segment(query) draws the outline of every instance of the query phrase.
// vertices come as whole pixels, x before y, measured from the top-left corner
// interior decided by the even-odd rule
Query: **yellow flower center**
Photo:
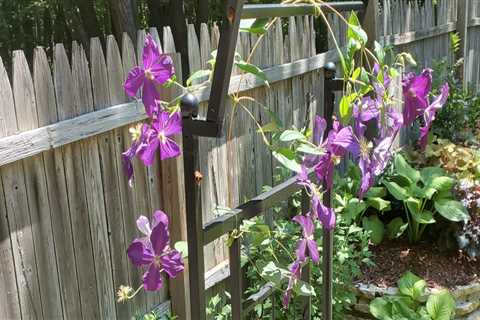
[[[360,140],[360,152],[363,156],[367,156],[369,155],[372,148],[373,148],[373,144],[363,137]]]
[[[159,139],[161,143],[165,143],[167,139],[166,135],[165,135],[164,131],[160,131],[158,134],[158,139]]]
[[[138,124],[134,127],[129,128],[129,132],[131,136],[133,141],[138,141],[140,139],[142,130],[142,124]]]
[[[336,165],[340,164],[341,160],[341,157],[336,155],[332,155],[331,157],[331,161],[332,161],[334,165]]]
[[[160,269],[161,267],[161,256],[155,256],[154,260],[153,262],[156,267]]]
[[[150,69],[146,69],[144,72],[146,78],[152,81],[154,80],[154,76]]]

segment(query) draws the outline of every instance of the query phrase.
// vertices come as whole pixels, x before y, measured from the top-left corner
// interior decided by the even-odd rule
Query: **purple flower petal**
[[[313,142],[315,145],[319,145],[322,143],[325,130],[326,130],[327,124],[325,119],[317,115],[316,114],[314,121],[313,137]]]
[[[134,144],[128,149],[122,153],[121,157],[123,169],[124,173],[128,180],[130,186],[132,186],[133,182],[134,169],[133,166],[132,161],[136,154],[136,147],[138,147]]]
[[[154,163],[155,159],[156,152],[160,144],[158,137],[154,136],[152,136],[147,144],[139,153],[140,158],[146,166],[150,166]]]
[[[159,290],[162,286],[162,281],[160,271],[157,266],[156,267],[154,263],[152,263],[149,268],[147,272],[144,274],[143,281],[143,285],[145,290],[148,291],[155,291]]]
[[[158,223],[163,223],[166,227],[168,230],[169,223],[169,219],[167,215],[161,210],[156,210],[153,214],[153,222],[152,220],[153,227],[157,226]]]
[[[319,221],[322,223],[323,227],[327,230],[331,230],[335,227],[336,221],[336,217],[334,212],[333,209],[327,207],[321,203],[320,202],[317,209],[318,217]]]
[[[305,239],[300,239],[297,244],[296,252],[296,256],[298,260],[305,260],[306,256],[306,244],[307,240]]]
[[[159,59],[160,57],[160,52],[158,47],[153,38],[150,34],[148,34],[145,39],[143,54],[142,58],[143,62],[144,70],[151,69]]]
[[[172,76],[174,72],[173,62],[170,56],[166,55],[160,55],[150,69],[152,74],[154,77],[155,81],[159,84],[163,84],[169,80]]]
[[[162,266],[164,270],[169,276],[169,277],[174,278],[180,273],[184,270],[184,268],[183,259],[181,253],[175,250],[171,250],[168,254],[162,256],[161,259]]]
[[[314,263],[318,263],[319,261],[319,256],[318,247],[316,241],[312,239],[308,239],[307,241],[307,245],[310,257]]]
[[[158,112],[158,108],[157,101],[160,100],[160,96],[156,88],[155,84],[151,81],[146,80],[144,83],[142,94],[142,101],[144,105],[147,115],[151,117],[154,114]]]
[[[181,119],[180,114],[179,112],[176,112],[169,116],[165,124],[164,129],[164,133],[167,137],[168,136],[174,135],[182,132],[182,123]]]
[[[158,256],[161,256],[166,248],[169,244],[169,236],[168,227],[164,225],[164,224],[160,222],[152,229],[152,233],[151,234],[150,239],[154,253]]]
[[[411,125],[420,114],[427,108],[428,104],[427,96],[431,88],[432,77],[430,69],[425,69],[420,75],[416,76],[413,74],[408,74],[404,79],[403,83],[404,105],[405,103],[403,116],[405,125],[407,126]]]
[[[181,152],[180,148],[176,142],[172,139],[166,137],[164,141],[160,143],[160,159],[163,160],[176,157],[181,154]]]
[[[124,89],[128,96],[132,97],[136,96],[138,91],[142,85],[144,80],[144,70],[138,67],[135,67],[128,73],[127,78],[124,85]]]
[[[154,259],[154,255],[152,251],[144,245],[143,241],[138,239],[135,239],[131,244],[127,250],[127,254],[130,260],[134,265],[139,266],[147,265],[151,263]]]
[[[149,237],[151,234],[151,230],[150,223],[148,218],[142,215],[136,220],[137,227],[141,233],[142,232],[145,235]]]
[[[296,282],[301,276],[301,265],[302,261],[296,260],[292,265],[289,270],[291,273],[286,291],[285,292],[282,300],[284,308],[288,308],[292,292]]]

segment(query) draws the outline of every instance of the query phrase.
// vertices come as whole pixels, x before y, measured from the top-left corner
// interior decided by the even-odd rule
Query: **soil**
[[[466,285],[474,281],[480,281],[480,259],[472,260],[460,251],[449,251],[447,252],[440,250],[438,246],[428,242],[412,245],[403,240],[385,242],[371,248],[373,255],[372,259],[376,266],[365,266],[362,271],[363,275],[359,280],[363,283],[374,284],[380,287],[389,287],[396,286],[397,281],[406,271],[410,271],[426,280],[430,287],[441,287],[452,288],[459,285]]]

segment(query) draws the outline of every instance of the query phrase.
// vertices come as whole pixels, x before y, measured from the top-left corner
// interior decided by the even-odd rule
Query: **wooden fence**
[[[140,294],[131,304],[115,303],[115,289],[122,284],[140,285],[141,273],[127,261],[126,248],[137,233],[135,221],[139,214],[150,215],[154,209],[162,208],[170,215],[175,240],[185,239],[182,160],[158,162],[148,169],[136,162],[134,189],[130,188],[122,172],[120,155],[129,145],[128,127],[146,118],[142,105],[125,97],[121,86],[129,69],[140,61],[145,31],[139,31],[136,46],[126,34],[119,43],[110,35],[103,47],[99,39],[92,39],[89,53],[74,42],[69,57],[62,44],[56,45],[50,58],[41,47],[35,50],[33,62],[28,64],[22,51],[13,52],[12,75],[8,75],[0,59],[0,301],[1,319],[99,319],[128,318],[157,306],[168,311],[170,296],[175,310],[183,320],[187,312],[181,305],[188,302],[184,277],[167,284],[158,294]],[[230,89],[251,95],[277,113],[285,126],[305,127],[322,106],[323,68],[326,62],[336,60],[335,50],[317,54],[313,17],[298,17],[276,22],[254,55],[253,62],[264,69],[270,83],[270,90],[252,76],[239,77],[235,69]],[[233,207],[261,192],[263,186],[276,184],[274,169],[277,165],[256,132],[255,125],[246,110],[236,109],[230,135],[228,122],[225,127],[226,133],[222,139],[201,138],[198,155],[202,175],[202,203],[205,222],[222,213],[221,207]],[[451,57],[448,33],[456,29],[456,1],[439,0],[437,6],[426,0],[425,7],[403,1],[386,0],[380,9],[376,31],[379,40],[413,52],[421,65],[431,66],[433,58]],[[219,28],[202,25],[198,36],[193,25],[188,25],[188,63],[192,72],[205,67],[212,51],[218,46]],[[480,0],[469,1],[466,67],[466,79],[479,86]],[[228,276],[225,260],[229,257],[224,242],[220,240],[205,247],[206,287],[212,288]],[[182,68],[169,27],[158,33],[156,29],[149,29],[165,52],[173,55],[178,71]],[[243,55],[248,53],[257,37],[241,33],[236,50]],[[269,113],[261,108],[247,103],[244,107],[265,124],[269,121]],[[203,116],[210,91],[205,89],[197,94],[204,103],[201,112]],[[344,32],[344,26],[334,22],[335,31]],[[165,91],[163,96],[168,97],[174,93]]]

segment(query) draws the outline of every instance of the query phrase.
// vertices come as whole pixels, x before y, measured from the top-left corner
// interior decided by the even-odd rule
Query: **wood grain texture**
[[[75,258],[67,190],[65,179],[65,173],[62,150],[58,148],[51,151],[44,152],[43,155],[52,224],[53,238],[55,245],[56,261],[58,270],[61,304],[63,308],[63,317],[72,318],[82,313],[81,312],[80,299],[78,281],[76,274]],[[58,122],[57,110],[54,87],[50,68],[48,64],[47,57],[43,49],[38,47],[34,52],[34,83],[39,125],[43,126]],[[72,270],[75,270],[75,276],[72,276]]]
[[[92,242],[90,226],[89,212],[84,175],[84,165],[82,161],[82,147],[80,143],[66,145],[63,149],[62,147],[68,200],[70,211],[72,236],[74,245],[74,254],[76,262],[76,275],[78,280],[81,308],[81,314],[84,319],[99,318],[99,309]],[[63,45],[57,44],[54,53],[54,79],[55,93],[57,104],[57,113],[60,121],[75,117],[79,114],[75,108],[74,80],[65,50]],[[71,275],[73,270],[69,270]]]
[[[135,222],[139,215],[143,215],[148,216],[152,211],[149,198],[147,186],[147,181],[148,177],[146,168],[138,159],[134,159],[134,176],[133,185],[130,192],[133,193],[134,201],[134,207],[133,212],[124,212],[125,237],[128,242],[133,241],[138,235],[137,227]],[[122,45],[122,62],[125,80],[128,73],[133,67],[137,65],[137,58],[135,52],[135,48],[129,36],[124,34]],[[139,287],[141,283],[143,272],[139,269],[129,262],[128,266],[129,270],[129,277],[132,287]],[[146,298],[144,293],[139,293],[132,302],[134,313],[146,312]],[[124,136],[124,149],[129,148],[129,141]]]
[[[5,317],[15,319],[21,318],[20,303],[16,278],[16,273],[14,257],[14,246],[11,241],[11,235],[9,219],[5,199],[3,184],[0,179],[0,260],[3,262],[0,265],[0,309],[3,310]],[[0,100],[5,102],[7,97],[11,97],[10,86],[1,57],[0,59]],[[6,135],[4,114],[0,113],[1,117],[0,136]],[[3,181],[3,173],[0,169],[0,176]]]
[[[24,170],[22,162],[16,162],[9,165],[1,167],[1,171],[6,210],[3,214],[7,216],[10,235],[10,241],[15,265],[19,301],[22,318],[27,318],[43,319],[43,312],[40,294],[39,276],[37,268],[37,260],[35,255],[34,242],[34,236],[30,216]],[[0,101],[2,101],[2,108],[0,108],[0,117],[3,121],[1,128],[0,135],[5,136],[12,134],[18,130],[15,110],[14,97],[11,89],[10,82],[2,61],[0,59]]]
[[[36,256],[43,313],[45,318],[57,318],[63,316],[62,307],[60,299],[58,274],[55,253],[50,212],[50,207],[45,174],[44,161],[42,155],[37,155],[23,160],[26,186],[34,246]],[[19,130],[30,130],[39,127],[33,82],[26,58],[23,51],[13,51],[13,90],[17,120]]]
[[[114,223],[114,221],[109,221],[102,211],[95,212],[91,211],[90,216],[92,232],[92,241],[94,245],[94,251],[100,309],[103,318],[113,318],[116,316],[113,280],[111,270],[112,266],[110,246],[115,241],[120,242],[120,246],[124,247],[124,239],[122,242],[123,230],[113,230],[108,227],[107,221]],[[99,150],[101,169],[101,175],[103,183],[103,192],[105,203],[105,213],[110,217],[116,214],[115,219],[121,220],[123,215],[122,211],[120,193],[118,183],[118,159],[120,155],[116,153],[117,131],[110,131],[98,137]],[[94,110],[100,110],[110,106],[110,100],[106,64],[100,41],[97,37],[91,40],[90,49],[91,62],[90,67],[92,83],[93,102]],[[111,232],[115,232],[114,236]]]

